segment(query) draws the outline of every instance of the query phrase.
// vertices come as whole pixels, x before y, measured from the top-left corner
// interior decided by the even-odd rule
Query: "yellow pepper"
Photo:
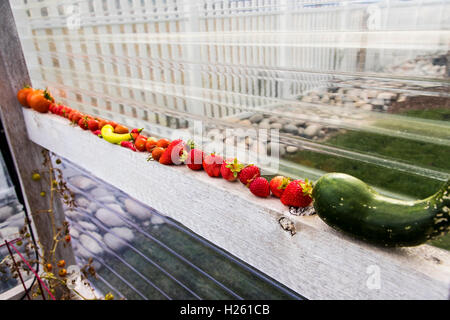
[[[104,140],[114,144],[119,144],[123,141],[128,141],[132,139],[131,133],[121,134],[114,133],[114,129],[110,124],[103,126],[101,130],[101,134]]]

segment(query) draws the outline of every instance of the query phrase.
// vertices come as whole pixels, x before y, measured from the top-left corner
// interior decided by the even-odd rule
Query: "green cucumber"
[[[316,212],[323,221],[332,227],[366,241],[383,246],[415,246],[442,235],[448,232],[450,228],[450,180],[435,194],[423,200],[413,201],[398,200],[381,195],[362,181],[352,176],[340,173],[327,173],[317,181],[312,193]]]

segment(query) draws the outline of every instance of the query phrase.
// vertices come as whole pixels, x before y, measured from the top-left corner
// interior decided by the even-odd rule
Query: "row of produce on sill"
[[[54,99],[47,90],[34,90],[30,88],[25,88],[18,92],[18,98],[22,105],[30,107],[39,112],[45,113],[49,111],[60,116],[64,117],[84,130],[88,130],[108,142],[126,147],[133,151],[149,152],[149,158],[165,165],[187,165],[191,170],[204,171],[211,177],[224,179],[231,182],[239,180],[243,184],[257,197],[266,198],[272,195],[279,198],[284,205],[295,207],[306,207],[312,204],[320,218],[329,225],[366,241],[385,246],[414,246],[447,233],[450,228],[450,179],[434,196],[418,201],[402,201],[382,196],[362,181],[354,177],[341,173],[330,173],[323,175],[314,186],[310,181],[293,180],[288,177],[278,176],[269,181],[263,177],[257,165],[241,163],[238,159],[225,159],[217,154],[207,154],[196,148],[192,141],[159,139],[142,135],[140,129],[130,130],[126,127],[115,122],[85,114],[66,106],[54,103]]]

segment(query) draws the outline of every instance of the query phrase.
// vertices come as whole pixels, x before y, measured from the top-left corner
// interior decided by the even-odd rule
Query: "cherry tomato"
[[[29,107],[27,100],[27,96],[31,93],[34,92],[34,89],[30,87],[26,86],[25,87],[19,90],[17,94],[17,98],[18,100],[21,104],[22,105],[26,107]]]

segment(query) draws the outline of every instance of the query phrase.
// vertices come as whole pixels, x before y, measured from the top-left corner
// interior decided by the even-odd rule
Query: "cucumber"
[[[450,202],[450,180],[435,194],[423,200],[413,201],[404,201],[386,197],[381,195],[362,181],[350,175],[339,173],[327,173],[317,181],[312,193],[315,209],[320,218],[331,227],[366,241],[379,245],[388,247],[397,246],[415,246],[442,235],[448,232],[450,228],[450,218],[449,214]]]

